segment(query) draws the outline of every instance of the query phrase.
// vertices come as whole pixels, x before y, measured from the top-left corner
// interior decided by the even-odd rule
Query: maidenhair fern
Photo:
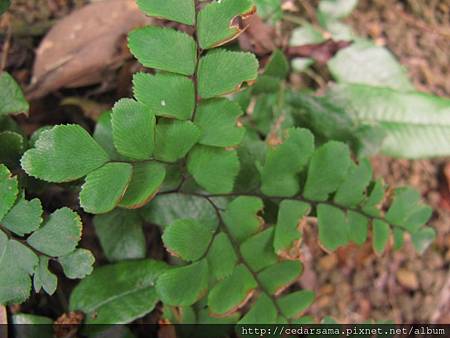
[[[324,249],[332,251],[351,242],[361,244],[370,238],[377,253],[382,253],[393,235],[396,246],[400,246],[405,233],[409,233],[417,249],[421,251],[434,239],[434,231],[424,225],[431,215],[431,209],[419,203],[419,194],[407,188],[397,190],[392,198],[385,198],[385,187],[381,181],[373,182],[371,164],[364,159],[355,164],[347,145],[333,141],[317,146],[311,131],[291,127],[269,146],[241,125],[239,118],[245,113],[228,96],[257,80],[258,63],[254,55],[227,49],[224,45],[237,37],[245,27],[245,19],[255,11],[251,0],[224,0],[207,4],[192,0],[139,0],[138,4],[146,14],[188,25],[192,35],[174,29],[150,26],[130,32],[129,46],[136,58],[153,72],[136,74],[133,80],[134,98],[121,100],[100,119],[93,137],[78,125],[61,125],[42,132],[33,149],[26,152],[21,161],[23,169],[31,176],[51,182],[67,182],[85,178],[80,193],[80,204],[86,212],[96,214],[94,224],[106,257],[111,261],[144,258],[146,254],[142,223],[149,223],[161,228],[163,244],[171,256],[172,265],[152,260],[126,261],[99,268],[77,286],[71,296],[70,309],[84,311],[87,323],[127,323],[152,311],[158,300],[164,305],[164,316],[172,322],[291,323],[311,321],[301,315],[314,301],[314,292],[291,287],[302,274],[301,253],[302,227],[309,217],[317,217],[319,238]],[[262,91],[287,70],[286,62],[275,57],[264,77],[259,78],[256,87]],[[47,251],[49,255],[67,255],[56,249]],[[125,312],[117,304],[131,304]],[[64,247],[74,249],[75,241]],[[76,218],[67,216],[67,225]],[[47,232],[54,237],[60,232]]]

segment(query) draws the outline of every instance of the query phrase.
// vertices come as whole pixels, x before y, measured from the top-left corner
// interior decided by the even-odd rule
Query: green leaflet
[[[197,21],[199,44],[202,49],[207,49],[220,46],[236,38],[243,30],[240,21],[253,14],[256,10],[251,0],[222,0],[224,1],[210,3],[206,7],[202,9],[198,15],[198,23]]]
[[[436,238],[436,232],[433,228],[427,227],[423,227],[412,235],[411,239],[413,244],[415,248],[419,254],[423,254],[425,251],[429,246]]]
[[[198,74],[198,78],[199,94],[201,98],[206,99],[224,95],[239,91],[244,83],[251,84],[257,79],[258,62],[255,56],[251,53],[235,52],[224,50],[218,50],[209,53],[200,60]]]
[[[180,219],[166,228],[162,237],[163,242],[167,250],[173,255],[181,258],[187,261],[195,261],[201,258],[205,254],[213,235],[213,232],[205,226],[194,220],[188,219]],[[196,246],[192,244],[196,242]]]
[[[241,242],[247,239],[258,232],[261,228],[263,224],[263,219],[258,216],[258,213],[262,211],[263,207],[263,203],[261,199],[254,197],[240,196],[228,204],[227,209],[223,216],[224,221],[233,238]]]
[[[228,150],[206,146],[196,145],[190,153],[188,158],[187,167],[189,172],[194,178],[196,182],[210,193],[230,193],[233,189],[235,179],[239,171],[240,165],[236,150]]]
[[[34,280],[33,278],[35,292],[39,292],[43,288],[50,296],[56,291],[57,283],[57,278],[54,274],[49,271],[48,266],[49,260],[47,257],[41,256],[39,259],[39,263],[36,267],[34,274]]]
[[[165,119],[160,119],[156,127],[156,136],[154,156],[156,159],[169,162],[174,162],[186,156],[186,155],[198,141],[201,136],[201,132],[199,128],[190,121],[181,121]]]
[[[18,182],[16,177],[12,177],[11,173],[8,168],[4,165],[0,163],[0,220],[3,218],[14,204],[18,193]]]
[[[155,115],[159,116],[184,120],[190,119],[194,110],[195,104],[195,94],[193,81],[181,75],[166,73],[158,73],[154,75],[142,73],[136,73],[133,78],[133,89],[134,95],[138,101],[148,106]]]
[[[346,217],[344,213],[341,209],[331,206],[323,204],[319,204],[317,211],[318,215],[319,231],[319,237],[320,241],[324,247],[328,249],[333,251],[341,246],[345,246],[348,242],[348,238],[350,230],[349,226],[347,222]]]
[[[216,315],[225,316],[244,306],[249,299],[249,297],[254,291],[257,286],[257,284],[250,272],[244,265],[238,265],[233,272],[232,275],[221,281],[209,292],[208,299],[208,306],[211,313]]]
[[[1,146],[0,151],[0,163],[4,163],[11,167],[16,167],[17,163],[24,151],[25,143],[23,136],[15,132],[9,131],[0,132],[0,142]]]
[[[0,303],[5,305],[24,302],[28,297],[31,287],[31,280],[29,275],[33,274],[35,268],[38,263],[38,257],[29,248],[14,240],[8,240],[7,236],[0,230]]]
[[[18,313],[11,316],[11,323],[13,327],[14,336],[25,338],[31,338],[35,337],[46,338],[52,338],[54,333],[53,330],[53,320],[47,317],[28,314],[22,313]]]
[[[448,156],[450,152],[450,100],[421,93],[410,92],[404,93],[388,88],[360,85],[340,84],[331,87],[327,96],[336,105],[344,108],[352,119],[359,123],[378,125],[383,129],[386,135],[381,148],[382,152],[389,156],[414,159],[419,158],[441,156]]]
[[[208,264],[205,258],[188,266],[186,266],[173,268],[164,273],[159,277],[156,285],[156,289],[161,300],[166,304],[171,305],[186,306],[194,304],[204,293],[207,289],[208,285]],[[183,281],[183,287],[180,287],[179,281]]]
[[[164,165],[160,163],[150,162],[143,162],[133,164],[133,173],[125,194],[119,204],[119,206],[126,208],[133,209],[139,208],[146,204],[156,195],[166,176],[166,170]]]
[[[339,204],[344,206],[351,207],[355,206],[359,204],[363,201],[367,187],[371,181],[372,177],[372,169],[369,160],[362,160],[359,165],[351,165],[350,171],[345,181],[341,185],[338,189],[334,198],[334,201]]]
[[[303,291],[298,291],[281,297],[278,301],[278,305],[279,305],[284,315],[288,318],[295,318],[299,316],[303,311],[311,305],[314,300],[315,296],[314,292],[307,290],[301,290]]]
[[[125,262],[112,265],[108,265],[98,268],[89,276],[78,284],[71,294],[70,301],[70,311],[80,310],[86,314],[85,324],[113,324],[128,323],[152,311],[158,300],[154,287],[154,284],[159,275],[168,269],[165,263],[149,260]],[[125,308],[123,304],[130,304]]]
[[[61,265],[63,269],[64,273],[68,278],[75,279],[79,279],[83,278],[88,275],[93,271],[93,266],[95,259],[91,252],[85,249],[78,249],[73,252],[67,255],[58,258],[58,261]]]
[[[107,111],[101,114],[97,122],[94,132],[93,137],[96,142],[101,146],[108,155],[110,159],[115,160],[122,160],[123,156],[118,153],[114,145],[113,134],[112,123],[111,119],[112,111]]]
[[[100,167],[108,161],[108,156],[104,150],[95,142],[85,129],[77,125],[58,125],[49,130],[42,132],[33,149],[27,151],[21,159],[22,168],[26,171],[28,175],[50,182],[66,182],[78,179],[86,175],[92,171]]]
[[[120,209],[116,209],[109,213],[95,216],[94,221],[95,230],[106,258],[112,262],[133,259],[145,258],[146,252],[146,244],[142,221],[136,212]]]
[[[115,104],[112,115],[112,123],[114,144],[118,152],[122,155],[138,160],[146,160],[152,155],[154,148],[155,126],[156,120],[154,114],[147,106],[130,99],[122,99]]]
[[[193,39],[185,33],[171,29],[151,26],[137,29],[131,32],[128,37],[129,47],[132,53],[138,60],[141,64],[147,67],[184,75],[193,75],[195,68],[197,55],[196,54],[196,45]]]
[[[329,194],[335,191],[342,183],[348,174],[351,162],[350,154],[350,150],[345,144],[333,141],[330,141],[318,149],[313,155],[309,164],[307,180],[305,184],[304,195],[307,198],[312,200],[321,201],[328,199]]]
[[[262,176],[262,184],[261,189],[263,193],[269,196],[293,196],[299,191],[300,185],[298,175],[304,168],[307,164],[314,150],[314,139],[312,134],[308,130],[302,129],[289,129],[287,133],[287,139],[281,144],[273,149],[269,149],[266,156],[266,160],[262,169],[261,178]]]
[[[28,201],[24,199],[20,199],[12,208],[6,215],[2,220],[0,216],[1,224],[18,235],[21,236],[28,234],[38,229],[42,221],[42,214],[43,212],[41,203],[39,199],[35,199]]]
[[[195,21],[195,6],[193,0],[138,0],[137,2],[140,9],[145,13],[151,16],[165,19],[178,22],[189,25],[193,25]]]
[[[303,271],[303,267],[299,260],[293,260],[291,261],[282,261],[278,263],[272,265],[267,268],[259,273],[258,277],[261,283],[266,290],[272,294],[277,294],[296,281],[300,276]]]
[[[275,324],[277,317],[277,310],[274,304],[266,294],[261,294],[255,303],[248,312],[237,324],[243,325],[248,324],[260,324],[264,325],[271,324]]]
[[[14,114],[27,113],[29,109],[29,105],[24,96],[22,91],[19,86],[15,81],[12,76],[5,72],[0,73],[0,116],[8,114]],[[4,13],[3,12],[9,5],[9,1],[5,4],[2,2],[0,5],[0,13]]]
[[[219,233],[214,239],[212,244],[209,250],[207,258],[209,264],[210,272],[216,279],[220,280],[229,276],[233,271],[238,261],[238,257],[237,257],[231,242],[227,235],[224,233]]]
[[[242,255],[244,259],[252,270],[257,272],[269,266],[274,264],[278,261],[278,257],[275,253],[273,247],[274,233],[274,229],[275,228],[271,227],[251,237],[245,241],[241,244],[240,249]]]
[[[302,219],[310,212],[310,205],[299,201],[285,200],[280,203],[278,214],[277,224],[275,228],[275,233],[273,245],[275,252],[279,255],[286,253],[294,246],[295,242],[301,238],[302,234],[300,227]]]
[[[198,107],[194,122],[200,129],[202,133],[199,142],[200,144],[219,147],[229,147],[238,145],[242,140],[246,130],[238,125],[238,119],[243,113],[239,106],[235,103],[227,99],[216,99],[214,100],[203,101]]]
[[[373,233],[372,243],[373,245],[374,251],[379,254],[382,254],[387,244],[389,239],[390,231],[389,225],[385,222],[377,219],[378,220],[374,220],[372,227]]]
[[[127,163],[109,163],[88,175],[81,189],[80,196],[80,206],[87,212],[98,214],[109,212],[117,206],[122,199],[130,182],[132,175],[132,165]]]
[[[407,75],[405,68],[398,62],[393,54],[384,47],[377,46],[368,41],[359,41],[344,49],[338,52],[337,55],[328,62],[328,66],[333,76],[338,82],[360,84],[387,87],[403,91],[412,91],[414,88]]]
[[[51,214],[47,222],[39,229],[32,234],[27,240],[28,244],[39,251],[50,256],[56,257],[65,255],[73,251],[77,245],[81,237],[82,226],[80,217],[73,211],[67,208],[62,208]]]

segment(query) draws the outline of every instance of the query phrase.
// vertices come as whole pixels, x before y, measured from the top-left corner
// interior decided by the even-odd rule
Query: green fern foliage
[[[425,225],[431,215],[430,209],[419,202],[420,196],[408,189],[397,190],[392,200],[386,200],[383,182],[372,182],[372,170],[368,161],[353,162],[350,150],[345,144],[333,141],[319,145],[309,130],[297,128],[284,130],[276,144],[265,143],[239,123],[244,111],[227,96],[255,83],[258,73],[258,62],[252,54],[227,50],[223,45],[237,37],[245,27],[244,19],[255,11],[251,0],[222,0],[206,4],[191,0],[175,1],[139,0],[138,4],[145,13],[193,26],[193,36],[171,28],[145,27],[130,33],[129,48],[143,65],[153,69],[154,74],[137,73],[133,79],[134,99],[121,99],[111,113],[102,116],[93,138],[79,126],[58,126],[41,134],[35,146],[22,157],[22,167],[29,175],[51,182],[65,182],[86,178],[80,193],[80,203],[84,211],[95,214],[95,227],[107,259],[112,262],[121,261],[96,270],[76,287],[70,301],[71,309],[86,312],[88,323],[127,323],[151,311],[159,300],[164,306],[165,317],[173,322],[222,323],[298,323],[310,320],[302,315],[315,299],[311,290],[301,290],[295,283],[302,273],[301,255],[302,225],[311,218],[317,218],[319,241],[326,250],[333,251],[352,242],[360,244],[371,238],[375,252],[383,253],[394,233],[403,238],[404,233],[410,234],[418,250],[422,252],[435,236],[433,230]],[[162,240],[173,265],[147,259],[142,228],[144,222],[158,226],[162,233]],[[278,79],[286,75],[287,63],[278,53],[266,70],[266,80],[257,83],[261,91],[272,78]],[[132,312],[113,311],[120,300],[131,304]],[[44,261],[39,274],[41,281],[49,280]],[[64,214],[64,224],[72,225],[71,218]],[[46,234],[44,225],[36,241]],[[61,253],[56,245],[48,253]],[[78,254],[63,261],[77,261]],[[13,184],[8,177],[4,189]],[[177,311],[184,315],[170,316]],[[51,218],[48,226],[54,226]]]
[[[82,225],[80,218],[76,213],[67,208],[57,210],[44,220],[41,202],[37,199],[27,200],[19,189],[17,177],[12,175],[6,166],[0,164],[0,300],[0,304],[20,303],[26,300],[30,293],[32,280],[36,293],[43,289],[49,294],[53,294],[57,286],[57,276],[49,270],[49,261],[59,262],[67,278],[77,279],[82,278],[91,273],[94,258],[90,251],[77,248],[81,237]]]

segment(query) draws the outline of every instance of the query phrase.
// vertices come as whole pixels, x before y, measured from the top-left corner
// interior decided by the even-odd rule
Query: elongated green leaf
[[[269,149],[262,171],[262,185],[261,189],[263,193],[269,196],[293,196],[299,191],[300,185],[298,175],[304,168],[308,162],[314,150],[314,138],[310,131],[303,129],[289,129],[286,140],[280,145],[273,149]]]
[[[39,199],[34,199],[30,201],[24,199],[20,199],[17,203],[8,213],[5,217],[1,222],[5,227],[12,231],[19,236],[23,236],[24,234],[28,234],[38,229],[42,221],[42,214],[43,212],[41,203]]]
[[[347,176],[351,163],[350,153],[349,149],[345,144],[333,141],[330,141],[317,150],[312,157],[309,167],[307,180],[305,184],[304,196],[312,200],[321,201],[328,199],[329,194],[337,190]]]
[[[161,300],[166,304],[171,305],[186,306],[191,305],[197,301],[207,289],[208,285],[208,262],[204,259],[187,266],[174,268],[162,274],[159,278],[156,285],[156,289]],[[183,283],[182,287],[179,285],[181,280]]]
[[[332,59],[327,63],[332,74],[338,82],[340,82],[388,87],[404,91],[410,91],[414,89],[403,66],[397,61],[392,53],[384,47],[377,46],[368,41],[360,41],[342,50]]]
[[[8,168],[4,165],[0,163],[0,222],[8,212],[13,205],[16,200],[18,192],[18,182],[16,177],[12,177],[11,173]]]
[[[330,250],[334,251],[339,247],[347,244],[349,240],[349,232],[350,230],[347,222],[346,217],[343,211],[335,207],[323,204],[320,204],[317,209],[318,214],[319,230],[319,237],[320,241],[324,247]]]
[[[299,201],[285,200],[280,203],[278,214],[277,224],[275,228],[275,233],[273,246],[276,253],[279,255],[284,252],[288,252],[301,237],[302,235],[300,225],[302,218],[308,214],[310,210],[310,205]]]
[[[155,196],[164,180],[166,175],[166,170],[164,165],[160,163],[150,162],[145,162],[141,163],[135,163],[133,166],[133,174],[124,196],[118,206],[133,209],[139,208],[146,204]]]
[[[156,141],[154,155],[156,159],[169,162],[174,162],[186,156],[186,155],[198,141],[201,136],[201,132],[199,128],[190,121],[181,121],[164,119],[160,119],[156,127]]]
[[[254,55],[249,53],[235,52],[223,50],[217,50],[208,54],[200,60],[198,74],[199,95],[205,99],[232,93],[240,90],[243,83],[251,84],[257,79],[258,62]]]
[[[197,26],[198,30],[199,40],[201,48],[206,49],[216,47],[224,44],[232,40],[243,31],[242,20],[253,14],[257,10],[251,0],[224,0],[219,2],[214,2],[208,5],[199,13]]]
[[[109,212],[117,206],[123,197],[132,176],[132,165],[127,163],[109,163],[88,175],[80,193],[80,204],[85,211],[90,213],[99,214]]]
[[[341,85],[332,86],[327,96],[337,105],[345,108],[351,118],[359,123],[375,124],[381,126],[386,135],[381,148],[382,152],[389,156],[408,158],[419,158],[450,155],[450,100],[421,93],[403,93],[387,88],[383,88],[361,85]]]
[[[43,253],[53,257],[62,256],[67,254],[73,251],[77,245],[81,237],[82,226],[80,216],[68,208],[62,208],[51,214],[47,222],[30,236],[27,241],[32,247]]]
[[[188,158],[187,167],[189,172],[194,178],[196,182],[210,193],[230,193],[233,189],[235,179],[239,171],[240,165],[236,150],[227,150],[208,146],[196,145],[190,153]]]
[[[73,252],[67,255],[58,258],[58,262],[60,263],[63,268],[64,273],[68,278],[75,279],[79,279],[83,278],[88,275],[93,271],[93,266],[95,259],[91,252],[85,249],[78,249]]]
[[[239,106],[233,102],[227,99],[216,99],[207,101],[200,104],[197,111],[194,122],[200,129],[202,133],[199,143],[205,145],[221,147],[228,147],[238,145],[242,140],[246,130],[238,125],[238,119],[243,113]]]
[[[265,325],[270,324],[275,324],[277,317],[277,310],[272,300],[265,294],[261,294],[255,303],[247,313],[238,323],[242,325],[245,324],[250,324],[252,325],[257,324],[261,324]]]
[[[299,260],[294,260],[292,261],[282,261],[271,266],[259,273],[258,277],[265,289],[272,294],[276,294],[283,290],[291,284],[295,282],[300,276],[303,270],[303,267]]]
[[[27,151],[21,159],[22,168],[31,176],[51,182],[64,182],[76,180],[86,175],[92,171],[100,167],[108,161],[108,156],[104,150],[95,142],[85,129],[77,125],[59,125],[47,131],[44,131],[36,142],[35,148]]]
[[[124,262],[95,269],[93,273],[85,279],[81,281],[73,291],[70,298],[70,311],[80,310],[86,314],[85,324],[111,324],[128,323],[152,311],[158,300],[154,287],[155,282],[159,275],[168,269],[164,263],[151,260],[142,260],[140,261]]]
[[[94,219],[95,230],[106,258],[110,261],[118,261],[123,260],[144,258],[146,253],[146,243],[144,233],[142,227],[142,222],[138,214],[134,212],[121,209],[117,209],[109,213],[102,215],[97,215]]]
[[[195,9],[194,0],[138,0],[137,2],[140,9],[145,13],[151,16],[165,19],[189,25],[193,25],[195,21]]]
[[[8,114],[12,114],[27,113],[29,109],[29,105],[24,96],[22,91],[19,86],[12,77],[12,76],[5,72],[0,73],[0,116]],[[6,9],[4,4],[0,5],[1,12]]]
[[[219,280],[229,276],[233,271],[237,263],[238,259],[235,252],[231,242],[227,235],[224,233],[219,233],[214,239],[210,249],[207,256],[210,270],[210,272],[215,278]]]
[[[246,304],[252,294],[257,286],[256,282],[249,270],[243,265],[238,265],[235,269],[232,275],[218,283],[209,293],[208,298],[208,304],[210,313],[223,316],[230,314]]]
[[[307,290],[302,290],[284,296],[279,299],[278,303],[284,315],[288,318],[294,318],[298,317],[301,313],[313,303],[315,296],[314,292]]]
[[[208,227],[213,231],[218,227],[218,220],[217,215],[211,204],[204,198],[196,196],[191,196],[183,194],[169,194],[165,195],[159,195],[150,203],[145,208],[141,209],[141,213],[147,222],[156,224],[165,227],[173,223],[179,219],[194,219]]]
[[[170,253],[187,261],[195,261],[201,258],[205,253],[209,246],[213,233],[209,228],[194,220],[188,219],[181,219],[170,225],[165,230],[162,239],[165,246]],[[196,242],[196,246],[192,244]]]
[[[194,41],[190,36],[185,33],[166,28],[151,26],[137,29],[131,32],[128,37],[129,47],[134,56],[138,59],[140,63],[147,67],[153,68],[183,75],[193,75],[196,63],[196,46]]]
[[[56,291],[57,283],[57,279],[56,275],[49,271],[48,267],[49,261],[48,257],[40,256],[39,259],[39,263],[36,267],[33,280],[34,284],[34,288],[37,293],[43,288],[45,292],[51,295]]]
[[[271,227],[251,237],[245,241],[241,244],[240,249],[242,255],[244,259],[253,271],[259,271],[277,262],[278,258],[274,251],[273,245],[274,233],[274,227]]]
[[[263,210],[263,204],[262,200],[256,197],[241,196],[233,200],[228,206],[226,211],[223,216],[224,221],[232,236],[237,240],[241,242],[258,232],[263,224],[263,220],[257,214]]]
[[[373,233],[373,238],[372,242],[375,252],[379,254],[383,253],[388,242],[390,233],[390,229],[389,225],[385,222],[377,219],[373,223],[372,227]]]
[[[155,115],[182,120],[190,119],[194,110],[195,102],[195,94],[193,81],[183,76],[167,73],[160,73],[153,75],[142,73],[136,73],[133,78],[133,87],[134,95],[138,101],[148,106]]]
[[[116,103],[113,109],[112,121],[114,144],[119,153],[128,157],[139,160],[144,160],[150,158],[154,149],[154,143],[155,126],[156,120],[154,115],[148,107],[131,99],[122,99]]]

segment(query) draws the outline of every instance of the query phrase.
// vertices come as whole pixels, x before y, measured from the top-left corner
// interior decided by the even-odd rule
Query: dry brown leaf
[[[243,50],[250,51],[258,55],[264,55],[273,52],[276,48],[275,39],[276,41],[276,33],[274,27],[267,24],[257,15],[253,15],[246,20],[246,24],[248,24],[248,28],[244,33],[240,35],[239,40],[240,45]]]
[[[101,83],[105,73],[119,66],[124,60],[130,56],[126,47],[126,35],[131,29],[150,23],[151,19],[146,17],[138,8],[134,0],[105,0],[87,5],[75,11],[60,21],[53,27],[42,41],[36,53],[36,58],[33,68],[33,76],[31,85],[27,92],[28,99],[38,98],[58,89],[66,87],[77,87]]]

